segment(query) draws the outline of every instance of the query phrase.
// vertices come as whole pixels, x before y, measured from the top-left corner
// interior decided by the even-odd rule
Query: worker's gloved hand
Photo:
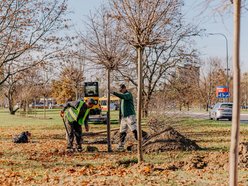
[[[60,115],[63,119],[64,115],[64,111],[62,109],[60,112]]]

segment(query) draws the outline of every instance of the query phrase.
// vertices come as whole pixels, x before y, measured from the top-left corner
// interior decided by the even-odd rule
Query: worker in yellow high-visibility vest
[[[89,98],[87,102],[85,102],[81,100],[74,102],[68,102],[64,107],[62,111],[61,109],[60,116],[65,119],[65,124],[68,132],[67,135],[67,151],[69,152],[73,152],[73,145],[74,137],[75,135],[77,147],[76,148],[78,152],[82,151],[81,141],[82,135],[82,127],[83,123],[87,132],[89,131],[88,122],[90,108],[91,108],[95,105],[95,101],[93,98]]]

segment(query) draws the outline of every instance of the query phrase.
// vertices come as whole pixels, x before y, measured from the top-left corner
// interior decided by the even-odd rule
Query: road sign
[[[216,97],[219,98],[229,98],[230,96],[229,88],[226,86],[217,86],[216,89]]]
[[[228,92],[219,92],[217,98],[229,98],[230,97],[230,93]]]

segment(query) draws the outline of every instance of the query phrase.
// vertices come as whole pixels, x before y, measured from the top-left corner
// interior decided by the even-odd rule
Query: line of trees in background
[[[7,104],[11,114],[15,114],[18,108],[13,107],[18,103],[25,110],[27,109],[30,102],[41,95],[46,96],[49,94],[48,87],[48,79],[42,75],[46,72],[48,68],[54,68],[59,63],[54,63],[65,57],[65,51],[70,47],[70,43],[71,38],[58,34],[58,31],[67,29],[69,25],[69,20],[65,17],[68,13],[66,0],[49,0],[45,1],[41,0],[34,1],[26,0],[12,0],[8,1],[0,1],[0,82],[0,86],[2,94],[8,100]]]
[[[148,116],[149,112],[155,108],[164,109],[173,108],[181,110],[185,108],[198,107],[206,109],[218,101],[215,95],[216,86],[225,85],[226,78],[222,60],[218,58],[211,58],[206,61],[202,61],[198,52],[194,47],[192,43],[195,36],[201,36],[202,30],[191,24],[185,22],[182,12],[183,1],[165,1],[159,0],[145,4],[141,4],[142,15],[135,14],[128,18],[134,29],[139,26],[141,30],[132,33],[125,25],[127,20],[122,20],[113,0],[110,7],[102,7],[88,17],[86,24],[86,30],[79,32],[77,37],[69,38],[62,34],[58,37],[57,30],[65,31],[70,23],[65,17],[68,13],[65,0],[48,1],[44,3],[21,0],[0,1],[2,8],[0,26],[1,40],[0,55],[0,66],[1,100],[6,99],[11,114],[17,112],[15,106],[18,102],[22,110],[27,110],[29,104],[36,99],[52,97],[56,99],[58,103],[63,103],[69,100],[74,100],[83,96],[83,82],[87,79],[86,71],[90,71],[91,76],[96,77],[92,80],[100,81],[100,90],[107,90],[108,84],[110,89],[114,89],[120,80],[126,82],[135,95],[137,95],[137,54],[134,46],[135,38],[142,40],[142,29],[153,29],[161,31],[149,37],[158,38],[148,45],[142,51],[143,66],[142,70],[143,80],[142,98],[143,116]],[[156,21],[155,10],[148,9],[147,7],[156,4],[164,3],[164,10],[163,15],[166,19],[158,25]],[[242,80],[242,106],[247,106],[248,75],[244,73]],[[100,67],[107,70],[85,70],[90,68],[95,69]],[[129,0],[121,3],[136,3]],[[232,87],[232,81],[230,77],[230,87]],[[73,38],[76,42],[72,44]],[[34,7],[37,13],[34,14]]]

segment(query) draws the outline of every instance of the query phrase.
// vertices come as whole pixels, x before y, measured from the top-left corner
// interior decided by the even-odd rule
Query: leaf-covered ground
[[[114,152],[108,153],[106,144],[83,144],[84,149],[89,145],[97,147],[99,152],[65,153],[66,144],[64,127],[60,119],[56,117],[48,120],[43,120],[31,118],[23,118],[19,116],[10,116],[5,113],[0,113],[0,185],[202,185],[228,185],[228,152],[230,140],[230,122],[186,119],[179,123],[172,126],[178,131],[195,142],[204,149],[197,151],[172,151],[160,153],[144,154],[145,163],[137,164],[136,154],[133,152],[115,152],[116,144],[113,145]],[[26,144],[14,144],[12,141],[12,136],[28,129],[32,135],[31,142]],[[248,181],[248,169],[240,165],[239,174],[239,185],[247,185]],[[247,141],[248,135],[248,128],[245,126],[241,126],[241,141]],[[91,132],[96,132],[105,129],[105,125],[97,125],[91,124]],[[92,141],[96,136],[86,136],[84,141]],[[111,128],[119,128],[116,124]]]

